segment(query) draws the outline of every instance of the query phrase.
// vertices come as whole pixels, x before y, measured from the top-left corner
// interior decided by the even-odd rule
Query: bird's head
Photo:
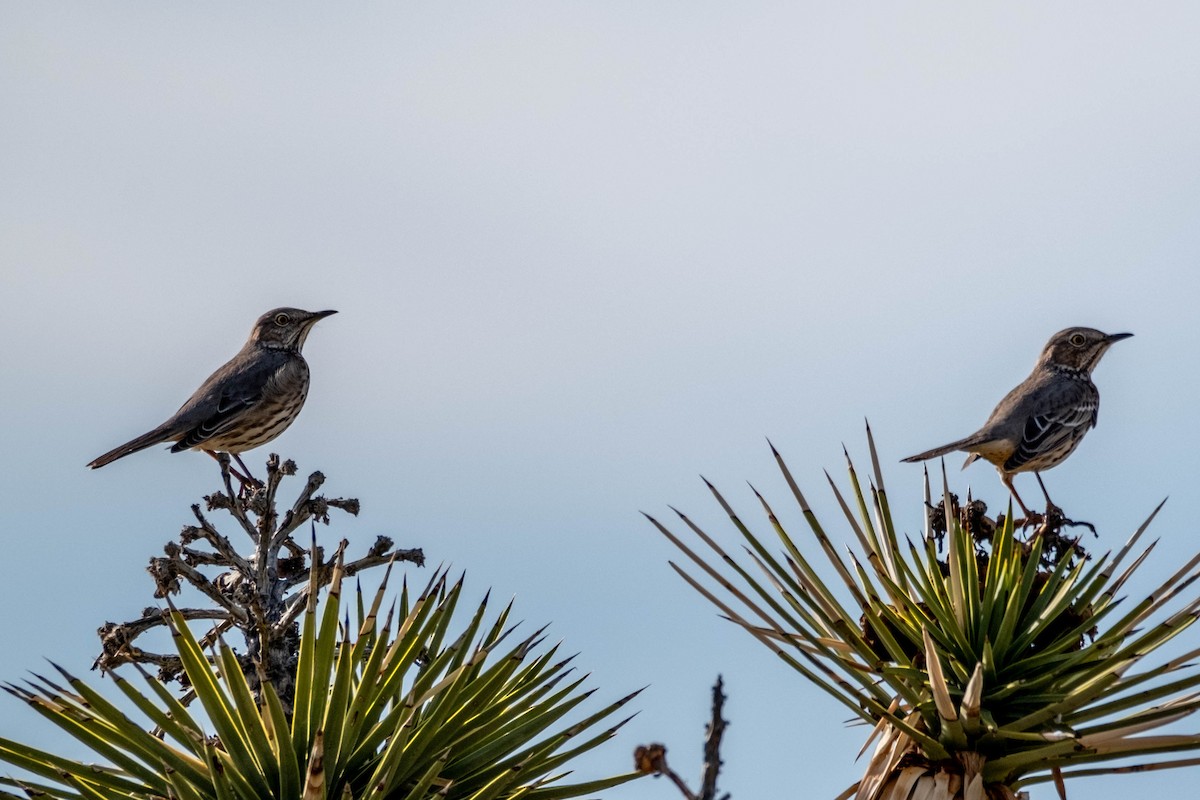
[[[309,332],[316,322],[337,312],[332,310],[312,312],[295,308],[281,307],[267,312],[257,320],[251,334],[250,340],[260,346],[273,349],[300,351]]]
[[[1131,333],[1106,334],[1098,330],[1085,327],[1072,327],[1061,331],[1052,336],[1043,350],[1040,361],[1044,365],[1054,365],[1090,373],[1110,346],[1120,340],[1131,337]]]

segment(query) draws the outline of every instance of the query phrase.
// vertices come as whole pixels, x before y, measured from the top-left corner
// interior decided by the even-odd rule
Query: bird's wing
[[[226,431],[261,401],[269,382],[285,364],[287,359],[285,355],[264,352],[251,359],[234,359],[213,374],[178,412],[176,417],[183,434],[170,451],[177,452],[196,447]]]
[[[1098,412],[1099,396],[1094,386],[1086,381],[1071,381],[1058,387],[1032,410],[1026,421],[1021,438],[1014,452],[1003,465],[1006,471],[1015,471],[1039,457],[1065,447],[1069,450],[1089,428],[1095,426]]]

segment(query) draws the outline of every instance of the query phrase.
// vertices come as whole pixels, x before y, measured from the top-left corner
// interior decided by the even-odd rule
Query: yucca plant
[[[222,642],[207,656],[179,611],[169,611],[171,635],[197,703],[188,708],[138,663],[146,689],[111,672],[123,696],[145,719],[130,716],[96,689],[59,668],[64,684],[39,676],[22,687],[7,684],[6,688],[109,763],[86,764],[0,738],[0,758],[34,776],[1,782],[28,795],[61,798],[160,798],[233,800],[355,798],[422,800],[428,798],[557,800],[595,793],[638,776],[634,773],[584,783],[566,783],[564,767],[573,758],[610,738],[624,722],[606,723],[633,695],[566,724],[561,721],[590,695],[554,646],[540,652],[542,629],[511,644],[510,603],[488,624],[486,597],[456,635],[451,632],[463,587],[440,570],[414,599],[406,588],[381,623],[377,619],[387,583],[386,576],[368,609],[359,589],[355,630],[339,619],[343,565],[339,556],[323,608],[319,608],[318,568],[313,568],[302,622],[293,714],[288,717],[270,681],[258,681],[262,702],[256,702],[240,659]],[[2,798],[23,796],[0,790]]]
[[[774,537],[756,536],[711,483],[708,487],[744,541],[739,554],[677,511],[683,524],[710,552],[695,548],[652,517],[653,524],[688,556],[692,568],[671,564],[688,583],[795,670],[841,702],[873,730],[864,748],[879,739],[862,779],[839,797],[862,800],[1015,798],[1022,787],[1054,780],[1062,794],[1065,778],[1129,771],[1129,767],[1094,766],[1113,760],[1200,750],[1200,735],[1154,731],[1193,713],[1200,704],[1200,673],[1190,667],[1200,648],[1172,658],[1158,656],[1160,648],[1193,624],[1200,609],[1194,583],[1200,575],[1199,553],[1138,602],[1121,602],[1120,589],[1153,549],[1153,543],[1125,564],[1158,508],[1121,548],[1088,561],[1071,545],[1051,553],[1052,531],[1045,527],[1023,539],[1014,534],[1011,512],[986,526],[972,525],[953,503],[943,475],[945,556],[927,516],[921,541],[902,539],[893,520],[873,439],[867,430],[872,476],[865,489],[850,462],[848,494],[829,479],[856,546],[844,555],[819,522],[777,450],[771,451],[811,532],[808,543],[787,533],[765,498],[754,490]],[[1175,757],[1144,763],[1133,769],[1181,767],[1200,763],[1200,759]],[[933,511],[927,476],[924,507]]]

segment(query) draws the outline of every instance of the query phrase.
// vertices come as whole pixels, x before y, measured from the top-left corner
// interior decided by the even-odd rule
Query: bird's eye
[[[288,314],[284,313],[280,313],[274,316],[274,322],[279,326],[285,326],[289,324],[291,320],[291,318]]]
[[[1074,346],[1078,347],[1082,347],[1086,342],[1086,337],[1080,333],[1076,333],[1069,338],[1069,342]]]

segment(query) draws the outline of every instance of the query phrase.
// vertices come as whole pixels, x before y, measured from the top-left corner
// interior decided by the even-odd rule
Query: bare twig
[[[702,777],[700,800],[715,800],[717,796],[717,781],[722,763],[720,756],[720,748],[727,722],[721,715],[726,697],[723,692],[723,681],[720,674],[712,690],[712,715],[708,726],[704,749],[705,760]]]
[[[634,753],[635,769],[644,773],[668,777],[680,791],[686,800],[717,800],[717,779],[723,762],[720,757],[720,748],[724,731],[728,723],[722,716],[725,699],[722,679],[719,675],[712,691],[712,709],[710,722],[706,727],[706,737],[704,747],[705,760],[699,793],[693,792],[686,783],[666,762],[666,746],[657,743],[638,747]],[[730,794],[721,795],[720,800],[729,800]]]
[[[318,471],[310,475],[306,484],[295,503],[285,514],[282,521],[274,535],[272,546],[280,544],[312,516],[311,503],[315,492],[325,482],[325,476]],[[351,513],[357,514],[357,510]]]
[[[241,569],[248,569],[249,565],[237,552],[228,539],[217,531],[208,521],[201,511],[198,504],[194,504],[191,508],[200,525],[197,529],[190,526],[184,528],[181,534],[181,540],[185,545],[193,532],[210,544],[219,554],[231,564],[237,565]]]
[[[147,631],[167,624],[167,616],[164,610],[152,608],[145,610],[141,618],[120,624],[107,622],[96,631],[102,642],[102,655],[93,663],[93,668],[111,668],[120,663],[127,663],[137,660],[133,655],[146,653],[132,645],[136,638]],[[218,610],[189,609],[181,612],[186,620],[211,619],[223,620],[228,618],[226,612]],[[154,659],[146,658],[147,663],[160,663]]]
[[[397,561],[405,561],[413,563],[419,566],[424,566],[424,558],[423,551],[419,548],[405,550],[385,551],[377,553],[372,552],[366,556],[344,564],[343,569],[344,576],[349,577],[368,568],[388,564],[393,558]],[[332,558],[322,565],[318,578],[320,587],[326,585],[331,577],[334,559]],[[308,582],[308,575],[297,575],[286,582],[289,587]],[[386,537],[379,538],[387,541],[387,546],[391,547],[391,540]]]

